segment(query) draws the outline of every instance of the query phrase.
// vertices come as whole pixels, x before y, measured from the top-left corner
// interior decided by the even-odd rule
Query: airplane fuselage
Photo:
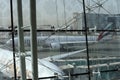
[[[82,48],[85,48],[86,41],[86,37],[84,36],[49,36],[51,37],[47,36],[40,36],[38,37],[37,38],[37,42],[38,50],[45,49],[53,50],[68,49],[71,47],[72,48],[74,46],[78,46]],[[31,45],[30,38],[29,36],[25,36],[24,39],[25,50],[30,50],[30,45],[31,47],[30,43]],[[88,43],[93,43],[97,41],[97,36],[88,36]],[[8,40],[6,44],[9,46],[12,46],[12,39]],[[18,50],[18,39],[16,36],[15,41],[15,46]]]

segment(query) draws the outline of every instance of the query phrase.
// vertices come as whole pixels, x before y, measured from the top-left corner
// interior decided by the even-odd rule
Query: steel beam
[[[19,37],[18,41],[19,45],[18,43],[19,47],[19,53],[20,61],[21,75],[21,80],[26,80],[26,68],[25,59],[25,55],[24,42],[24,36],[22,26],[23,28],[23,21],[22,8],[22,0],[17,0],[17,4],[18,16],[18,39]]]
[[[37,52],[37,42],[36,31],[37,33],[36,26],[36,0],[30,0],[30,20],[31,26],[30,30],[31,34],[30,32],[31,36],[31,46],[32,60],[32,80],[38,80],[38,63],[37,59],[38,61]]]

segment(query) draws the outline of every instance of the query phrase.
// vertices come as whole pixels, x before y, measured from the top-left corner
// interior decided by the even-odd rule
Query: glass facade
[[[42,76],[41,78],[42,73],[38,69],[38,78],[41,80],[45,78],[52,78],[49,80],[57,80],[61,79],[60,77],[64,80],[115,80],[119,80],[119,76],[120,60],[119,54],[120,50],[119,32],[120,24],[120,9],[119,11],[120,5],[120,1],[118,0],[63,0],[36,0],[36,12],[37,42],[38,68],[43,69],[38,65],[42,65],[42,67],[45,67],[47,71],[46,74],[49,74],[49,70],[54,72],[54,75],[46,76]],[[0,65],[1,69],[0,74],[0,79],[2,80],[4,75],[9,80],[13,78],[21,78],[19,60],[19,50],[20,44],[18,44],[19,40],[18,31],[19,24],[18,26],[18,13],[17,4],[17,0],[1,0],[0,3],[0,10],[1,8],[0,17],[0,44],[1,50],[0,54],[4,54],[6,52],[2,52],[2,49],[6,51],[9,51],[13,53],[11,59],[9,55],[6,57],[12,61],[9,65],[9,61],[5,64],[1,62],[5,59],[0,59],[1,61]],[[22,13],[23,23],[22,30],[24,30],[24,42],[25,52],[26,58],[31,56],[30,52],[31,50],[31,36],[30,29],[31,25],[30,18],[31,20],[30,13],[30,0],[22,0]],[[26,75],[27,79],[31,79],[32,78],[32,74],[33,73],[28,70],[28,65],[33,65],[27,63],[26,61],[26,68],[27,72]],[[54,67],[48,67],[53,65],[53,64],[58,68],[63,72],[62,75],[61,77],[57,73],[54,69]],[[47,65],[47,62],[42,62],[43,59],[49,60],[47,61],[50,62],[50,65]],[[9,73],[3,69],[7,69]],[[16,63],[15,61],[15,57],[17,61]],[[46,71],[42,71],[43,73]],[[10,73],[12,74],[11,76]],[[57,75],[57,79],[56,76]]]

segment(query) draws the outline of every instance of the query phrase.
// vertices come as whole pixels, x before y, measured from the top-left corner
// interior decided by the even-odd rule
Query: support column
[[[19,53],[20,61],[21,75],[21,80],[26,80],[26,70],[25,59],[25,55],[24,42],[24,36],[22,26],[23,28],[23,21],[22,8],[22,0],[17,0],[17,4],[18,16],[18,41],[19,45],[18,43],[19,47]]]
[[[30,0],[30,17],[31,27],[30,32],[31,30],[31,46],[32,60],[32,80],[38,80],[38,63],[37,59],[38,61],[37,52],[37,43],[36,30],[36,0]]]

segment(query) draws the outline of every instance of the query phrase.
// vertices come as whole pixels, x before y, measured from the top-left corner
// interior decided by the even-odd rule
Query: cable
[[[103,7],[103,4],[109,0],[103,1],[105,2],[100,3],[100,0],[98,4],[96,1],[92,0],[95,4],[97,4],[96,8],[97,7],[100,7],[104,10],[111,15],[112,15],[108,10]]]
[[[120,1],[119,3],[120,0],[117,0],[116,2],[118,10],[118,15],[120,12],[119,8],[120,6],[119,5]]]
[[[2,66],[1,65],[0,70],[2,70],[8,67],[8,65],[12,64],[12,62],[11,64],[12,60],[9,60],[6,64],[2,63],[0,63]]]
[[[59,23],[58,14],[58,9],[57,0],[55,0],[56,2],[55,1],[56,7],[56,15],[57,27],[59,27]]]
[[[63,0],[64,12],[64,16],[65,26],[67,26],[66,17],[66,8],[65,10],[66,7],[65,0]]]

